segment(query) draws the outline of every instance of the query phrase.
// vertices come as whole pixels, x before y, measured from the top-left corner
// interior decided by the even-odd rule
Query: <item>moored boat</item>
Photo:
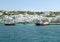
[[[4,21],[3,24],[5,25],[9,25],[7,26],[11,25],[15,25],[15,21],[12,17],[6,16],[8,17],[4,17],[3,20]]]
[[[50,23],[46,22],[44,23],[40,23],[40,25],[45,26],[46,26]]]
[[[40,19],[42,20],[38,20],[35,24],[41,26],[39,25],[43,26],[47,26],[49,23],[50,22],[46,19]]]
[[[34,23],[37,25],[46,26],[50,23],[46,22],[44,23]]]
[[[15,25],[15,23],[9,23],[11,22],[7,23],[3,23],[6,25]]]

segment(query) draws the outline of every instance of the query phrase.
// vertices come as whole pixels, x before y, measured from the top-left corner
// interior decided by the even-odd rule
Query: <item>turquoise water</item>
[[[37,26],[34,24],[25,24],[27,25],[21,24],[17,24],[14,26],[6,26],[2,24],[0,24],[0,42],[60,42],[60,25],[56,25],[42,26]]]

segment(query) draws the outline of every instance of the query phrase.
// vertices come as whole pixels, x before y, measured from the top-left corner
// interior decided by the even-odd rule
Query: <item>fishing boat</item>
[[[34,23],[37,25],[46,26],[50,23],[49,22],[46,22],[42,23]]]
[[[6,17],[2,20],[4,20],[4,25],[15,25],[15,20],[11,17]]]
[[[3,24],[7,25],[15,25],[15,23],[7,22]]]
[[[47,26],[49,23],[50,22],[45,19],[40,19],[42,20],[38,20],[38,22],[34,23],[39,26],[39,25],[43,26]]]
[[[47,22],[43,22],[45,23],[40,23],[40,25],[45,26],[46,26],[50,23]]]

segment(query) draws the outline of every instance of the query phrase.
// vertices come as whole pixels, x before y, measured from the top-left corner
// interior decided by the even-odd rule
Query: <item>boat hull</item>
[[[16,25],[14,24],[6,24],[5,25],[9,26],[12,25]]]
[[[37,26],[47,26],[49,24],[44,24],[36,23]]]

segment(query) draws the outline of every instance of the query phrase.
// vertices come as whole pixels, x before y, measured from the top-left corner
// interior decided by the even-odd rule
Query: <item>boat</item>
[[[7,26],[11,25],[15,25],[15,21],[12,17],[8,17],[2,20],[4,20],[4,25],[9,25]]]
[[[12,23],[8,22],[10,23],[5,23],[5,25],[15,25],[15,23]]]
[[[12,21],[8,21],[3,24],[5,25],[14,25],[16,24]]]
[[[40,25],[45,26],[46,26],[50,23],[46,22],[44,23],[40,23]]]
[[[44,19],[45,20],[38,20],[38,22],[34,23],[38,26],[41,26],[39,25],[43,26],[47,26],[49,23],[49,21],[48,21]]]
[[[44,26],[46,26],[50,23],[47,22],[43,22],[45,23],[34,23],[39,26],[39,25]]]

